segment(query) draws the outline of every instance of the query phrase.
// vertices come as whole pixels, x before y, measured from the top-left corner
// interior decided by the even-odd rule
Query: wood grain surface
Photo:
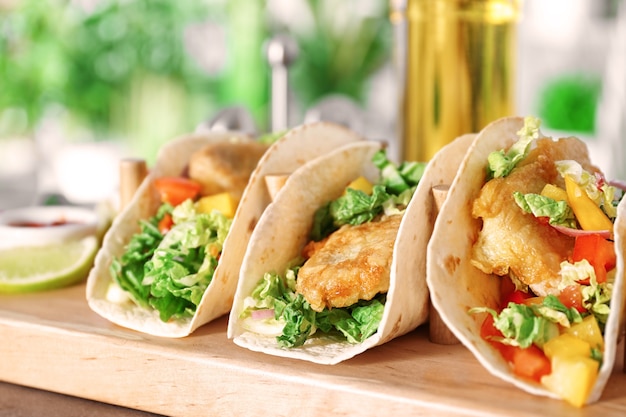
[[[626,375],[622,371],[621,356],[600,402],[578,410],[561,401],[532,396],[490,375],[462,345],[440,345],[429,342],[428,329],[424,327],[337,365],[330,366],[270,356],[240,348],[226,338],[227,317],[223,317],[201,328],[184,339],[164,339],[148,336],[113,325],[89,310],[84,297],[84,284],[69,288],[30,295],[0,296],[0,381],[13,383],[160,414],[189,417],[210,415],[283,416],[353,415],[368,416],[393,415],[464,416],[626,416]]]

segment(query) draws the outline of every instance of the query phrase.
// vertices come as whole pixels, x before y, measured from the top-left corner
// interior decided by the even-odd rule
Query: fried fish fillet
[[[197,151],[191,156],[189,164],[189,177],[202,185],[201,195],[211,195],[226,191],[230,192],[235,198],[240,198],[249,180],[250,175],[257,165],[259,160],[267,149],[267,145],[253,141],[233,141],[231,142],[220,142],[212,143]]]
[[[393,248],[401,220],[402,215],[393,215],[380,220],[355,226],[345,225],[321,242],[313,242],[303,250],[305,257],[310,256],[298,273],[296,291],[302,294],[314,310],[322,311],[324,307],[332,308],[347,307],[361,300],[369,300],[379,293],[386,293],[389,288]]]
[[[555,162],[561,160],[577,160],[587,171],[594,172],[598,170],[591,165],[585,144],[576,138],[561,139],[556,141],[546,138],[537,140],[536,146],[520,164],[507,177],[493,179],[485,184],[473,204],[472,211],[473,217],[482,219],[483,224],[473,248],[471,263],[484,272],[503,276],[510,272],[532,289],[534,293],[541,296],[558,293],[560,263],[568,258],[573,249],[574,238],[566,236],[541,223],[533,216],[522,211],[515,202],[513,192],[540,194],[546,183],[554,184],[564,187],[564,181],[557,172]]]

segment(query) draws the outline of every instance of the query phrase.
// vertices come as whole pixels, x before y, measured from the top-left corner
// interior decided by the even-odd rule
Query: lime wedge
[[[99,246],[99,240],[94,236],[89,236],[82,239],[68,241],[51,245],[27,247],[17,247],[0,250],[0,293],[24,293],[58,288],[78,282],[86,277],[93,264],[94,258]]]

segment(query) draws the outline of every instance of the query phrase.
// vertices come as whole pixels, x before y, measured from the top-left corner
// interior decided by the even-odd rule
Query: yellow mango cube
[[[603,350],[603,337],[595,316],[589,315],[582,320],[582,322],[573,324],[568,328],[563,329],[564,333],[570,334],[589,343],[592,348]]]
[[[357,190],[363,191],[365,193],[369,195],[372,193],[373,186],[367,179],[362,176],[361,176],[351,182],[346,188],[351,188]]]
[[[576,407],[582,407],[585,403],[594,385],[597,378],[599,363],[595,360],[588,357],[578,356],[554,356],[551,361],[552,373],[541,378],[541,383],[558,396]]]
[[[203,197],[195,203],[196,210],[200,213],[209,213],[214,210],[221,212],[225,217],[231,218],[234,216],[238,203],[234,197],[228,192],[220,193]]]
[[[546,184],[542,190],[541,193],[542,196],[551,198],[557,201],[567,201],[567,194],[566,190],[552,184]]]
[[[544,344],[543,350],[547,357],[551,359],[556,356],[567,357],[574,356],[591,357],[591,347],[589,343],[569,333],[565,333],[553,338]]]
[[[567,200],[573,211],[580,225],[583,230],[613,230],[613,224],[607,216],[575,181],[570,175],[565,175],[565,180],[567,196]]]

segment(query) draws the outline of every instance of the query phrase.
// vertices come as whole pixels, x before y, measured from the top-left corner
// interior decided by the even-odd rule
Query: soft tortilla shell
[[[282,192],[265,212],[251,238],[244,260],[238,287],[229,320],[228,335],[237,345],[256,351],[278,356],[305,360],[322,364],[335,364],[353,357],[366,350],[409,332],[425,322],[428,317],[428,293],[425,279],[426,265],[426,247],[434,221],[434,205],[431,190],[434,185],[445,184],[451,181],[457,166],[472,138],[468,136],[454,142],[436,155],[428,166],[411,202],[407,208],[401,223],[394,247],[389,290],[384,313],[378,332],[363,342],[355,345],[322,337],[309,341],[303,346],[295,348],[279,348],[274,337],[255,334],[244,329],[239,319],[244,300],[252,291],[264,273],[273,271],[283,273],[287,264],[299,254],[301,249],[307,241],[315,210],[323,204],[341,194],[347,184],[360,174],[373,181],[377,179],[378,172],[371,162],[372,155],[380,148],[379,144],[372,142],[350,144],[336,151],[316,159],[291,175],[283,188]]]
[[[427,281],[432,302],[444,322],[455,335],[475,356],[490,373],[532,394],[557,398],[554,394],[539,384],[530,383],[515,376],[497,351],[481,338],[479,330],[483,315],[468,315],[468,308],[480,306],[496,307],[499,299],[499,277],[486,274],[473,267],[470,262],[472,245],[476,240],[480,225],[480,221],[471,217],[471,205],[485,181],[485,163],[490,152],[507,148],[517,140],[517,133],[523,125],[523,118],[511,117],[495,121],[478,134],[467,153],[450,187],[447,198],[440,210],[427,251]],[[625,249],[624,236],[626,225],[626,207],[622,201],[615,224],[615,245],[618,257],[617,272],[610,315],[606,327],[604,361],[594,388],[588,399],[589,403],[596,401],[600,396],[613,368],[620,327],[620,318],[624,302],[624,265],[623,254]]]
[[[264,155],[253,173],[241,199],[230,230],[224,244],[221,258],[211,283],[205,292],[194,316],[184,320],[161,321],[156,311],[142,308],[130,302],[120,304],[109,301],[106,296],[112,279],[109,270],[112,260],[122,255],[129,240],[139,229],[138,223],[140,219],[147,219],[155,213],[160,204],[159,196],[152,185],[155,178],[172,175],[180,175],[184,170],[192,153],[211,142],[231,140],[253,140],[241,134],[225,132],[210,132],[198,133],[178,138],[163,146],[159,153],[155,167],[141,185],[129,204],[115,219],[105,237],[87,281],[86,296],[91,309],[115,324],[141,332],[162,337],[185,337],[200,326],[230,311],[239,275],[239,270],[248,241],[254,227],[270,200],[263,179],[265,175],[290,172],[305,164],[308,160],[350,142],[362,140],[360,136],[338,125],[322,122],[295,128],[272,145]]]

